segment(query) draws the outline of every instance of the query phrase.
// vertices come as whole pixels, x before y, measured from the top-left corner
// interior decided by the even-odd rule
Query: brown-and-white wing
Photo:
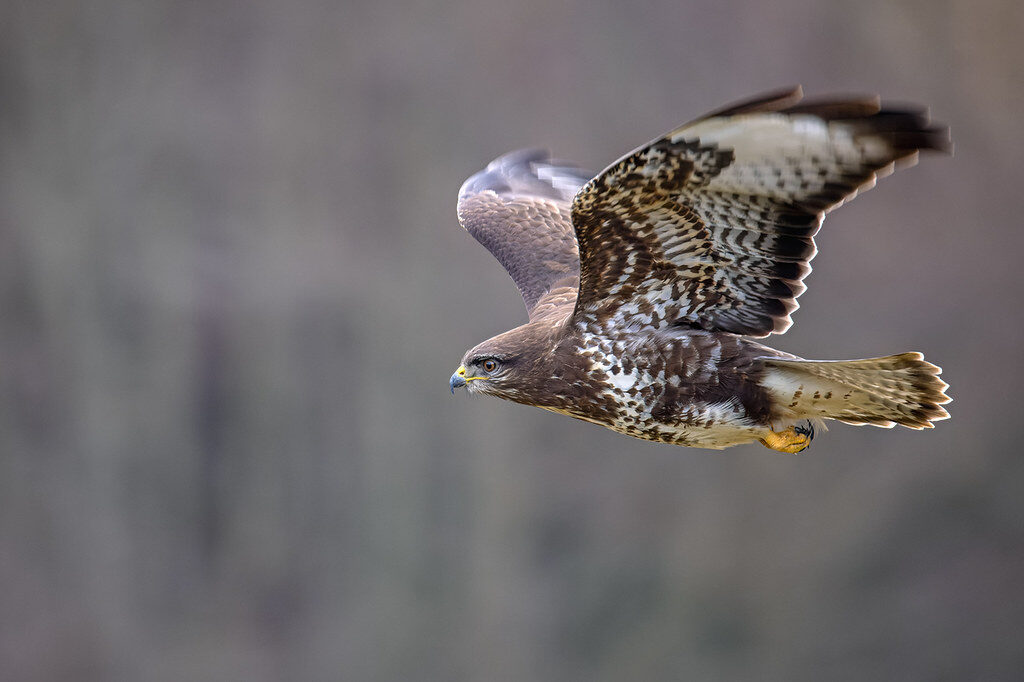
[[[578,284],[579,256],[571,220],[571,200],[592,175],[571,164],[552,160],[546,150],[522,150],[501,156],[465,182],[459,192],[458,215],[462,226],[501,263],[519,288],[531,318],[538,312],[538,302],[550,291],[556,288],[569,303],[574,299]]]
[[[682,126],[619,160],[585,185],[573,200],[573,218],[581,256],[581,285],[574,315],[583,323],[611,319],[624,326],[661,328],[677,325],[757,336],[786,331],[816,250],[813,238],[825,214],[892,171],[896,162],[913,162],[919,149],[950,150],[948,128],[931,126],[923,110],[882,108],[876,98],[826,100],[801,104],[802,92],[796,88],[735,105]]]

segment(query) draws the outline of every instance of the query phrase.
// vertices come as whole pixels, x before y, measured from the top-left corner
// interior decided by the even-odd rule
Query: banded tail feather
[[[944,392],[949,386],[939,378],[941,368],[924,360],[920,352],[909,352],[885,357],[843,361],[815,361],[795,359],[764,358],[765,374],[760,383],[775,397],[785,419],[818,418],[833,419],[851,424],[869,424],[889,428],[897,424],[915,429],[932,428],[933,422],[948,418],[950,414],[941,406],[952,401]]]

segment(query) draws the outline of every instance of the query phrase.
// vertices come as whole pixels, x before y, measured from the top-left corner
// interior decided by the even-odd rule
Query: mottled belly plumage
[[[601,386],[600,397],[609,428],[624,434],[665,443],[711,447],[722,447],[756,439],[769,420],[768,398],[754,381],[749,354],[739,339],[701,332],[682,332],[671,335],[654,335],[644,338],[616,339],[605,336],[583,335],[580,347],[596,385]]]

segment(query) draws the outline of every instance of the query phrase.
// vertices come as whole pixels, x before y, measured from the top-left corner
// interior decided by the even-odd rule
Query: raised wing
[[[574,314],[581,321],[610,318],[626,326],[659,328],[680,325],[760,337],[786,331],[816,250],[813,238],[825,214],[892,171],[896,162],[914,163],[918,149],[950,150],[948,128],[930,126],[923,110],[883,109],[875,98],[825,100],[800,104],[802,93],[799,87],[733,106],[684,125],[619,160],[585,185],[575,198],[572,211],[582,261],[580,290]]]
[[[461,187],[458,204],[459,220],[465,229],[497,258],[515,282],[521,293],[531,318],[546,308],[537,304],[547,293],[557,289],[563,303],[567,297],[574,299],[578,284],[579,256],[571,221],[570,202],[579,189],[593,176],[569,164],[552,160],[546,150],[522,150],[502,156],[490,163],[486,169],[470,177]]]

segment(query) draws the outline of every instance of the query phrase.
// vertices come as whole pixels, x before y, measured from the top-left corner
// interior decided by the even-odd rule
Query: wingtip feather
[[[703,117],[708,118],[719,116],[731,116],[745,114],[779,111],[795,105],[803,99],[804,95],[802,86],[797,84],[764,93],[729,104]]]

